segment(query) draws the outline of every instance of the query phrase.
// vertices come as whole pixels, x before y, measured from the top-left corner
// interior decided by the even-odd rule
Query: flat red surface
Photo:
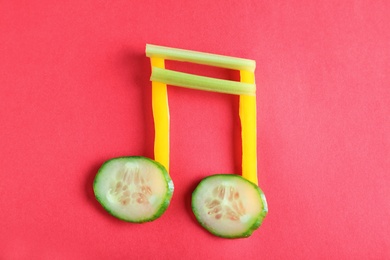
[[[390,259],[390,2],[386,1],[151,1],[0,1],[0,209],[0,259]],[[202,177],[221,172],[240,173],[240,148],[237,98],[233,96],[169,87],[169,99],[171,111],[171,175],[175,184],[175,192],[170,206],[164,215],[154,222],[140,225],[122,222],[108,215],[94,198],[92,187],[93,178],[101,164],[109,158],[126,155],[140,155],[152,157],[154,129],[152,120],[149,60],[144,53],[146,43],[217,53],[256,60],[259,185],[265,193],[269,204],[269,213],[262,225],[250,238],[235,240],[217,238],[204,231],[197,223],[191,212],[190,201],[191,192]],[[202,71],[227,78],[236,77],[231,71]],[[200,71],[204,68],[188,68],[184,64],[182,68]]]

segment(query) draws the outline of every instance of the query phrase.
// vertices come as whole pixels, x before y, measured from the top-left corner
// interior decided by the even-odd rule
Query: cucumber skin
[[[93,184],[94,193],[97,200],[108,213],[116,218],[126,222],[135,223],[141,223],[150,222],[155,220],[161,216],[167,209],[170,204],[170,201],[173,195],[174,189],[174,185],[172,180],[169,174],[163,165],[156,161],[146,157],[140,156],[123,156],[119,157],[113,158],[104,162],[98,171],[95,177]],[[103,202],[96,194],[95,188],[95,184],[97,183],[99,175],[104,169],[106,165],[113,160],[117,160],[118,159],[141,159],[149,161],[156,165],[162,172],[165,179],[167,183],[167,193],[163,202],[159,210],[152,217],[138,221],[133,221],[126,219],[114,214]]]
[[[268,205],[265,196],[263,192],[258,186],[242,177],[242,176],[234,174],[216,174],[205,177],[201,180],[197,187],[192,194],[192,210],[196,218],[199,222],[201,226],[214,235],[218,237],[230,239],[246,238],[252,235],[253,232],[260,227],[264,219],[268,212]],[[236,178],[240,178],[245,181],[249,183],[256,190],[257,190],[262,201],[263,205],[263,209],[260,213],[254,224],[245,232],[241,234],[229,236],[222,235],[209,228],[196,217],[197,213],[197,211],[194,206],[194,202],[196,195],[198,186],[199,187],[207,179],[215,177],[215,176],[219,176],[231,178],[231,177]]]

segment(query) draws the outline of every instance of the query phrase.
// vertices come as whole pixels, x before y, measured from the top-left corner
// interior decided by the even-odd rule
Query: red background
[[[0,1],[0,208],[0,259],[305,259],[390,259],[390,1],[221,1],[16,1]],[[192,191],[201,178],[214,173],[240,171],[240,148],[237,98],[233,96],[169,87],[171,114],[171,175],[175,183],[175,193],[167,212],[157,221],[140,225],[125,223],[108,215],[94,199],[92,181],[100,165],[109,158],[125,155],[153,156],[153,126],[151,102],[149,61],[144,53],[146,43],[210,52],[257,60],[258,144],[259,184],[267,196],[269,213],[261,227],[249,239],[229,240],[214,237],[199,227],[191,212],[189,201]],[[190,69],[219,76],[236,78],[231,72],[193,68],[183,65],[183,69]]]

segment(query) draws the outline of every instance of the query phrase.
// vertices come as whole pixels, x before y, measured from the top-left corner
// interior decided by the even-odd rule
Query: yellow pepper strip
[[[169,122],[170,120],[169,115],[169,111],[167,91],[167,85],[160,82],[152,81],[152,106],[155,129],[154,152],[154,159],[158,162],[162,164],[166,169],[169,173]],[[165,69],[165,63],[164,59],[155,57],[151,57],[151,66]]]
[[[240,95],[239,113],[241,122],[242,150],[242,176],[257,185],[258,185],[257,172],[257,145],[256,110],[256,96]],[[255,84],[255,77],[253,72],[242,70],[240,70],[240,74],[241,82]]]

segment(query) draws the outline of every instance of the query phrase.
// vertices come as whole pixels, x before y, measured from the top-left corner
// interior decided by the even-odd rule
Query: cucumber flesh
[[[203,227],[214,235],[226,238],[240,238],[250,236],[261,224],[268,211],[266,199],[264,194],[258,186],[238,175],[230,174],[218,174],[204,178],[195,189],[192,195],[192,209],[194,214],[198,221]]]
[[[162,215],[168,207],[173,193],[174,188],[173,183],[166,169],[160,163],[145,157],[135,156],[129,157],[120,157],[109,160],[104,163],[98,171],[94,181],[93,187],[96,198],[105,209],[112,215],[125,221],[140,223],[154,220]]]

